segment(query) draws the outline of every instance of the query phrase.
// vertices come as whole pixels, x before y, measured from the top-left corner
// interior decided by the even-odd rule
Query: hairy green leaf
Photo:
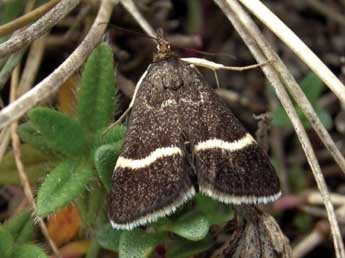
[[[33,237],[35,225],[34,224],[32,216],[32,211],[28,210],[24,210],[13,218],[7,223],[4,226],[12,235],[16,244],[16,245],[25,243],[26,242],[31,241]]]
[[[194,241],[198,241],[206,237],[209,229],[209,223],[207,219],[201,212],[195,211],[191,211],[181,216],[174,221],[170,222],[165,225],[163,225],[163,229],[173,232],[178,235],[184,238]]]
[[[117,142],[119,143],[104,145],[100,147],[99,147],[95,153],[95,165],[100,179],[105,187],[107,191],[109,191],[111,186],[111,176],[117,159],[120,153],[121,148],[122,146],[122,142]]]
[[[94,238],[91,242],[91,243],[87,251],[85,258],[98,258],[98,254],[100,250],[100,246],[96,240]]]
[[[88,202],[87,206],[88,210],[86,216],[86,224],[92,227],[95,227],[99,222],[104,211],[104,207],[105,193],[99,182],[95,180],[98,183],[93,183],[90,190],[90,194],[88,196]]]
[[[15,249],[13,253],[13,258],[48,258],[47,254],[39,247],[37,245],[31,244],[25,244],[17,247]]]
[[[121,125],[119,125],[112,128],[104,134],[104,132],[99,132],[97,137],[95,141],[95,147],[97,147],[108,144],[112,144],[121,141],[119,142],[123,142],[124,139],[126,134],[126,127]]]
[[[123,231],[120,237],[119,246],[119,256],[122,258],[145,258],[150,256],[156,246],[160,243],[164,241],[166,234],[161,232],[162,233],[145,233],[144,231],[137,229],[130,231]]]
[[[37,197],[37,201],[38,215],[42,216],[46,216],[64,207],[68,204],[75,198],[79,196],[85,189],[88,183],[92,177],[92,169],[87,165],[80,164],[76,161],[64,161],[58,166],[47,176],[39,189]]]
[[[115,109],[116,109],[114,101],[115,91],[114,68],[113,64],[112,49],[107,43],[102,43],[97,46],[87,60],[83,73],[82,72],[81,84],[78,95],[78,102],[77,107],[78,117],[83,128],[89,133],[93,133],[108,126],[112,119]]]
[[[40,133],[33,125],[31,122],[27,122],[22,124],[18,127],[17,132],[21,139],[25,142],[33,146],[39,150],[43,152],[51,152],[53,155],[53,152],[45,139]]]
[[[29,116],[33,124],[39,131],[44,138],[47,143],[49,147],[56,151],[64,154],[68,156],[80,156],[84,154],[87,150],[87,142],[84,134],[82,129],[77,121],[60,112],[47,108],[42,107],[38,107],[29,112]]]
[[[209,237],[200,241],[194,242],[196,241],[191,241],[181,238],[178,239],[172,242],[170,247],[169,247],[167,252],[166,255],[167,258],[182,258],[193,257],[198,254],[202,252],[206,251],[210,248],[211,248],[214,243],[214,241]]]
[[[114,230],[110,224],[105,224],[98,228],[96,233],[96,237],[99,244],[104,248],[112,251],[117,252],[119,251],[119,245],[120,237],[123,231],[118,230]]]
[[[22,160],[24,164],[27,175],[31,183],[35,183],[43,176],[47,174],[50,170],[56,166],[57,161],[52,160],[45,154],[31,146],[24,143],[21,148],[22,154]],[[4,157],[0,164],[0,184],[20,184],[20,182],[14,157],[13,152],[9,151]]]
[[[2,226],[0,226],[0,248],[2,257],[6,258],[11,256],[13,249],[14,241],[12,236],[11,233]]]
[[[210,225],[215,224],[220,224],[224,223],[228,221],[233,218],[233,213],[230,205],[227,205],[214,200],[212,198],[205,196],[201,194],[197,194],[194,199],[197,205],[197,210],[201,211],[206,217]]]

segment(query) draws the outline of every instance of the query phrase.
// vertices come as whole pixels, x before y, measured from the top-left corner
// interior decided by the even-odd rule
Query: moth
[[[196,68],[178,58],[173,52],[168,42],[160,38],[158,42],[158,52],[155,56],[153,62],[144,73],[137,84],[134,103],[128,124],[128,128],[121,154],[116,163],[112,177],[112,187],[107,197],[109,218],[113,228],[127,230],[150,223],[170,214],[193,197],[197,191],[218,201],[229,204],[264,204],[278,199],[281,194],[279,180],[268,157],[252,137],[210,87]]]

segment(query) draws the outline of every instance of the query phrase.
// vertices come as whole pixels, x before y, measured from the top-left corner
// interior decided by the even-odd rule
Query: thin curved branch
[[[330,200],[329,193],[318,162],[305,130],[295,110],[291,100],[280,78],[280,74],[273,65],[262,66],[262,69],[270,83],[273,85],[279,99],[287,113],[292,123],[312,170],[323,199],[324,204],[326,208],[331,228],[336,254],[338,258],[345,257],[343,244],[337,220],[335,215],[334,208]],[[274,57],[273,51],[269,46],[263,36],[257,37],[262,34],[249,16],[235,0],[214,0],[221,8],[224,13],[231,22],[259,63],[265,62],[268,59]]]
[[[345,105],[345,87],[342,83],[330,70],[305,44],[294,32],[290,29],[274,14],[264,5],[258,0],[238,0],[273,32],[310,68],[313,72],[317,74],[320,78],[340,100]]]
[[[82,65],[89,54],[101,39],[104,32],[110,19],[113,7],[119,1],[109,0],[103,0],[102,2],[96,18],[90,30],[85,38],[73,53],[56,69],[47,77],[28,92],[14,102],[3,109],[0,113],[0,129],[3,128],[23,115],[30,109],[38,103],[55,92],[78,68]]]
[[[0,45],[0,58],[5,57],[19,50],[27,45],[44,34],[52,28],[56,24],[61,20],[72,10],[79,4],[80,0],[62,0],[42,17],[37,21],[26,29],[16,35]]]

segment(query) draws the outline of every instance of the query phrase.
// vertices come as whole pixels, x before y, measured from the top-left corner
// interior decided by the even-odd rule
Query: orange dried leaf
[[[58,102],[59,110],[63,112],[72,117],[75,116],[76,112],[76,95],[77,87],[79,84],[79,79],[77,75],[73,75],[68,79],[67,79],[65,83],[61,86],[58,92]]]
[[[48,230],[49,234],[57,246],[60,246],[75,237],[75,235],[79,232],[81,221],[80,215],[78,209],[73,205],[69,205],[56,213],[49,217],[48,222]]]
[[[60,249],[59,250],[60,253],[63,258],[79,258],[86,254],[91,242],[90,240],[82,240],[78,241],[75,241],[68,244],[64,246]],[[51,258],[56,258],[56,256],[52,255]]]

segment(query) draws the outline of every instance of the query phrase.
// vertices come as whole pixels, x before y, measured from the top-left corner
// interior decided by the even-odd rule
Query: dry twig
[[[1,26],[0,27],[0,37],[1,37],[14,31],[32,22],[37,19],[43,15],[58,3],[61,0],[52,0],[49,2],[44,4],[32,11],[12,21]]]
[[[73,53],[56,69],[47,77],[27,93],[5,108],[0,113],[0,129],[8,125],[20,117],[26,112],[42,100],[54,93],[84,62],[89,54],[101,39],[109,21],[114,4],[119,2],[115,0],[103,0],[96,18],[90,30],[85,38]]]
[[[345,257],[344,248],[339,228],[334,211],[333,205],[330,201],[328,191],[319,165],[305,130],[297,114],[280,78],[282,72],[286,73],[286,71],[277,71],[273,64],[271,65],[263,66],[262,68],[267,78],[273,86],[277,94],[292,123],[312,170],[323,199],[328,215],[331,227],[337,257]],[[214,0],[221,8],[224,13],[231,22],[242,38],[252,53],[259,63],[265,62],[266,60],[276,56],[273,51],[265,40],[252,20],[235,0]]]
[[[6,151],[10,141],[10,132],[8,127],[7,127],[3,129],[0,134],[0,163]]]
[[[36,39],[40,37],[48,31],[56,24],[61,20],[73,9],[79,4],[80,0],[62,0],[56,5],[47,13],[37,21],[26,29],[19,33],[14,37],[8,40],[0,45],[0,57],[2,58],[7,56],[17,51],[30,43]]]
[[[321,196],[319,192],[313,191],[312,192],[308,192],[305,197],[308,204],[312,204],[317,205],[323,204],[322,196]],[[334,193],[330,193],[329,196],[331,201],[334,206],[345,206],[345,196],[340,194]]]
[[[270,62],[266,62],[261,64],[256,64],[245,66],[226,66],[222,64],[217,63],[201,58],[181,58],[181,60],[193,65],[201,67],[207,68],[213,71],[222,70],[235,71],[240,72],[244,71],[249,70],[260,67],[269,63]]]
[[[156,34],[154,30],[151,26],[142,15],[138,10],[133,1],[134,0],[120,0],[121,3],[126,9],[133,17],[138,23],[146,33],[152,37],[156,37]]]
[[[39,69],[42,59],[44,53],[46,36],[44,36],[33,42],[33,43],[30,48],[27,59],[26,60],[25,68],[24,68],[22,73],[20,82],[19,87],[17,91],[18,92],[17,96],[21,96],[31,88],[33,84]]]

